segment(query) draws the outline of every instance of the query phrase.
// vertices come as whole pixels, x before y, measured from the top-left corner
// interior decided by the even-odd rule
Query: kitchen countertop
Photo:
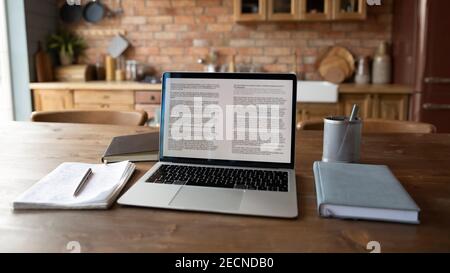
[[[38,89],[65,90],[69,89],[78,90],[125,90],[148,91],[161,91],[161,84],[154,84],[135,82],[117,82],[95,81],[89,82],[56,82],[34,83],[30,83],[30,89]],[[357,94],[361,93],[368,94],[413,94],[413,88],[406,85],[393,84],[379,85],[374,85],[370,84],[366,85],[360,85],[350,83],[339,85],[339,93],[352,93]]]
[[[29,84],[30,89],[38,89],[65,90],[69,89],[80,90],[126,90],[149,91],[161,91],[161,84],[153,84],[137,82],[133,82],[127,81],[119,82],[111,81],[113,82],[101,81],[91,81],[89,82],[53,82],[31,83]]]
[[[374,84],[360,85],[352,83],[344,84],[339,85],[339,93],[353,93],[386,94],[413,94],[414,92],[412,87],[406,85],[394,84],[386,84],[378,85]]]

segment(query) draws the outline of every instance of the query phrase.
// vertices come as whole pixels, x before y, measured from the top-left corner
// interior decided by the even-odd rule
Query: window
[[[5,1],[0,1],[0,121],[6,121],[13,120],[13,108],[12,99],[11,80],[9,60],[8,40],[7,29],[6,14],[6,10]]]

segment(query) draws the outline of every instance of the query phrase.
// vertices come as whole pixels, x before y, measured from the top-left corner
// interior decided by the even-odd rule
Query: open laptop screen
[[[293,164],[293,153],[296,86],[295,76],[287,74],[272,74],[170,73],[166,73],[163,78],[163,107],[161,137],[161,158],[179,158],[223,162],[253,162],[283,164]]]

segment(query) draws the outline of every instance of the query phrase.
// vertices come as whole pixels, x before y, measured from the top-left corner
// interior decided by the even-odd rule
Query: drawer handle
[[[426,110],[450,110],[450,104],[439,104],[425,103],[427,104],[423,104],[423,109]]]
[[[103,98],[106,99],[110,99],[110,96],[108,95],[104,95]]]
[[[450,84],[450,78],[431,77],[426,77],[424,81],[429,84]]]

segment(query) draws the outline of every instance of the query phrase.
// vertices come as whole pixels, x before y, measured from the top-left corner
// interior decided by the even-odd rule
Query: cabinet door
[[[62,110],[73,109],[74,105],[73,100],[73,90],[33,90],[34,98],[34,111],[57,111]]]
[[[113,104],[134,104],[134,91],[122,90],[109,91],[101,90],[74,90],[74,99],[75,103],[84,103]]]
[[[367,14],[366,5],[366,0],[335,0],[333,8],[333,18],[337,20],[361,20],[366,19],[366,12]]]
[[[268,19],[274,21],[290,21],[299,19],[299,0],[268,0]]]
[[[267,16],[267,0],[234,0],[234,13],[235,21],[262,21],[266,20]]]
[[[332,19],[332,0],[300,0],[300,19],[307,21],[319,21],[328,20]]]
[[[407,111],[408,113],[408,99],[409,99],[407,95],[375,95],[373,102],[373,118],[392,120],[407,120],[408,116]]]
[[[343,115],[349,116],[351,113],[354,104],[357,104],[360,108],[360,114],[359,116],[364,119],[367,118],[371,118],[372,116],[372,99],[371,95],[367,94],[342,94],[344,95],[340,95],[340,113]]]

